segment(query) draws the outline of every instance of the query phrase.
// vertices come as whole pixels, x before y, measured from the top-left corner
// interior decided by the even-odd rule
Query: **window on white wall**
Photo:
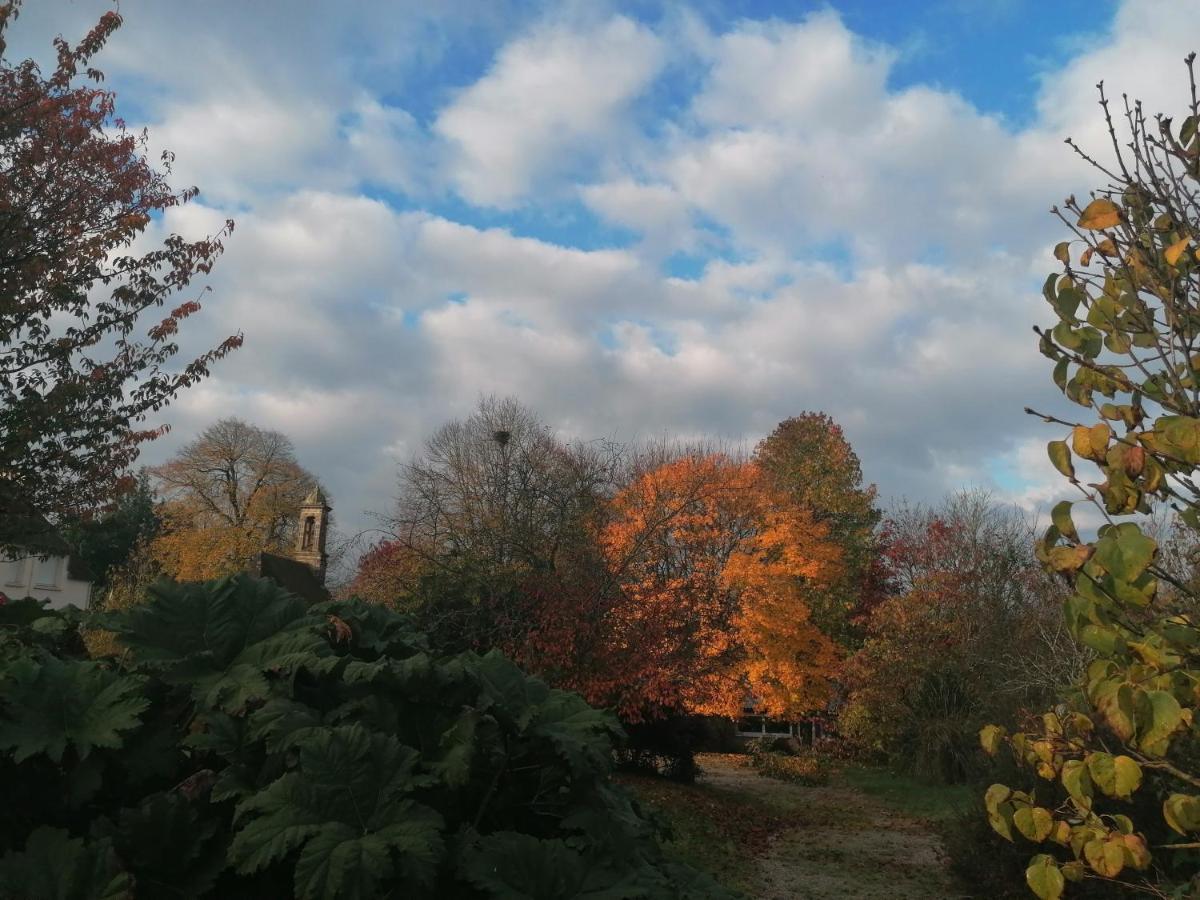
[[[27,583],[26,574],[27,558],[0,558],[0,575],[3,579],[3,583],[8,586],[19,586],[24,587]]]
[[[59,585],[59,573],[61,558],[57,557],[41,557],[34,560],[34,586],[40,588],[58,589]]]

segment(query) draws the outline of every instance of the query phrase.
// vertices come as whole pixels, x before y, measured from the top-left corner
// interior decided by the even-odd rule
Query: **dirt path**
[[[894,812],[870,797],[845,785],[806,787],[759,776],[755,770],[734,765],[717,757],[705,759],[703,781],[714,787],[757,799],[769,806],[798,816],[801,825],[774,837],[766,854],[758,860],[760,889],[754,896],[763,900],[827,900],[847,898],[866,900],[934,900],[961,897],[946,870],[944,854],[937,836],[926,825]]]

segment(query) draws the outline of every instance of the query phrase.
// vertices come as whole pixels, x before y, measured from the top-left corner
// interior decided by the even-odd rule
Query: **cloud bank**
[[[979,108],[949,83],[896,83],[905,48],[856,33],[835,6],[800,17],[712,22],[693,11],[639,17],[619,5],[548,7],[349,5],[334,24],[326,6],[215,3],[179,42],[180,4],[124,4],[127,24],[104,57],[124,115],[177,154],[176,181],[205,188],[200,202],[167,215],[160,228],[195,235],[232,215],[239,223],[186,343],[197,350],[233,329],[245,331],[246,345],[168,411],[174,434],[151,451],[151,462],[219,415],[236,415],[292,435],[303,462],[331,486],[343,525],[354,530],[391,505],[397,467],[441,421],[467,413],[482,393],[515,394],[566,436],[714,435],[751,443],[788,415],[821,408],[839,420],[884,496],[930,499],[964,484],[984,485],[1033,509],[1051,501],[1058,487],[1039,447],[1056,434],[1020,412],[1025,404],[1056,408],[1055,392],[1029,327],[1047,319],[1038,292],[1057,235],[1047,207],[1097,180],[1061,143],[1068,133],[1104,152],[1094,86],[1099,79],[1167,112],[1182,107],[1184,69],[1200,1],[1128,0],[1062,64],[1041,70],[1035,106],[1024,125]],[[106,5],[83,1],[51,13],[47,4],[22,16],[14,50],[31,52],[52,33],[80,34]]]

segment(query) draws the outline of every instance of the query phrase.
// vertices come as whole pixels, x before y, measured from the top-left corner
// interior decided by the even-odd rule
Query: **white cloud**
[[[663,254],[676,249],[693,250],[698,249],[699,241],[691,223],[691,212],[688,204],[674,187],[661,183],[640,183],[627,176],[617,180],[587,185],[579,191],[585,203],[605,220],[641,233],[645,247],[654,253]]]
[[[440,114],[434,128],[453,147],[447,170],[462,196],[479,205],[508,206],[522,199],[528,191],[577,166],[577,157],[595,158],[597,149],[610,149],[623,130],[624,118],[632,101],[642,92],[664,63],[662,41],[645,27],[619,15],[587,30],[564,24],[546,24],[502,49],[489,73],[462,92]]]
[[[207,204],[171,211],[161,225],[192,236],[212,232],[234,206],[239,225],[215,271],[204,312],[184,327],[185,352],[198,352],[240,327],[247,344],[168,411],[176,432],[151,453],[159,457],[219,415],[236,414],[293,435],[303,462],[330,482],[344,523],[362,525],[362,510],[389,507],[395,462],[442,421],[468,412],[480,393],[514,393],[574,436],[714,435],[753,439],[802,409],[826,409],[845,425],[868,473],[888,493],[928,499],[967,480],[997,484],[996,466],[1023,475],[1006,493],[1032,509],[1061,496],[1062,483],[1043,460],[1050,429],[1023,415],[1022,406],[1057,402],[1029,326],[1045,318],[1037,290],[1056,231],[1047,206],[1095,179],[1060,143],[1065,132],[1095,138],[1094,81],[1146,95],[1153,109],[1179,107],[1184,53],[1200,4],[1127,0],[1110,35],[1099,35],[1042,85],[1036,122],[1018,131],[943,88],[890,86],[895,51],[859,38],[828,10],[795,22],[745,21],[713,34],[691,17],[651,27],[624,16],[586,20],[551,17],[488,34],[497,51],[480,78],[452,94],[440,81],[421,110],[406,86],[381,6],[355,24],[355,47],[396,79],[369,82],[346,62],[308,72],[312,60],[330,57],[333,40],[304,25],[295,46],[249,50],[272,19],[255,6],[244,37],[224,18],[173,52],[160,13],[126,10],[136,42],[117,67],[158,84],[137,96],[156,142],[177,150],[180,182],[200,184]],[[582,250],[565,227],[554,241],[528,236],[558,225],[559,205],[577,200],[605,222],[637,233],[627,246]],[[674,101],[651,123],[640,103],[679,68]],[[664,261],[677,250],[697,256],[699,275],[668,275]],[[206,80],[195,47],[211,49],[231,67]],[[405,194],[404,210],[365,193],[377,186]],[[444,177],[460,196],[447,204]]]
[[[899,262],[930,253],[975,256],[991,251],[996,243],[1025,240],[1025,232],[1005,234],[994,227],[997,221],[1021,215],[1040,187],[1037,169],[1009,178],[1015,138],[995,119],[980,113],[955,94],[922,86],[894,92],[886,83],[896,55],[852,35],[833,12],[823,12],[793,24],[746,22],[714,41],[712,72],[692,104],[695,121],[649,168],[698,213],[728,228],[735,243],[749,252],[795,252],[840,245],[867,262]]]
[[[884,89],[894,52],[884,47],[871,45],[848,30],[834,11],[827,10],[809,15],[802,23],[791,25],[772,20],[765,22],[746,22],[717,40],[707,87],[694,101],[694,111],[700,121],[711,127],[757,128],[776,126],[799,131],[813,129],[858,135],[872,128],[870,115]]]
[[[294,98],[290,100],[253,90],[171,107],[166,118],[155,127],[153,134],[154,145],[177,152],[172,178],[181,185],[200,185],[206,198],[236,205],[245,199],[244,185],[253,184],[257,193],[294,189],[296,172],[311,172],[317,177],[321,158],[329,154],[334,118],[332,110]]]
[[[1179,111],[1178,121],[1189,99],[1184,57],[1198,48],[1197,17],[1200,7],[1194,0],[1127,0],[1119,5],[1108,33],[1093,36],[1080,46],[1080,51],[1063,69],[1045,74],[1036,104],[1041,129],[1063,136],[1071,135],[1103,152],[1110,149],[1098,109],[1096,83],[1103,81],[1113,102],[1113,116],[1123,115],[1122,93],[1145,102],[1149,111]]]

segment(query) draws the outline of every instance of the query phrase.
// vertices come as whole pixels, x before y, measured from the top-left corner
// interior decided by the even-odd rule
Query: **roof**
[[[319,486],[315,486],[302,503],[302,507],[313,507],[318,506],[323,508],[327,508],[327,501],[325,496]]]
[[[308,603],[326,602],[331,598],[329,592],[309,566],[296,560],[270,553],[261,553],[258,557],[257,574],[261,577],[270,578],[280,586]]]
[[[34,556],[59,556],[68,558],[67,574],[69,579],[81,581],[95,581],[95,575],[87,564],[73,549],[49,520],[35,508],[11,481],[0,478],[0,549],[5,547],[16,548]]]
[[[56,528],[39,512],[34,508],[12,482],[0,479],[0,546],[5,544],[36,553],[59,556],[70,555],[71,549]]]

